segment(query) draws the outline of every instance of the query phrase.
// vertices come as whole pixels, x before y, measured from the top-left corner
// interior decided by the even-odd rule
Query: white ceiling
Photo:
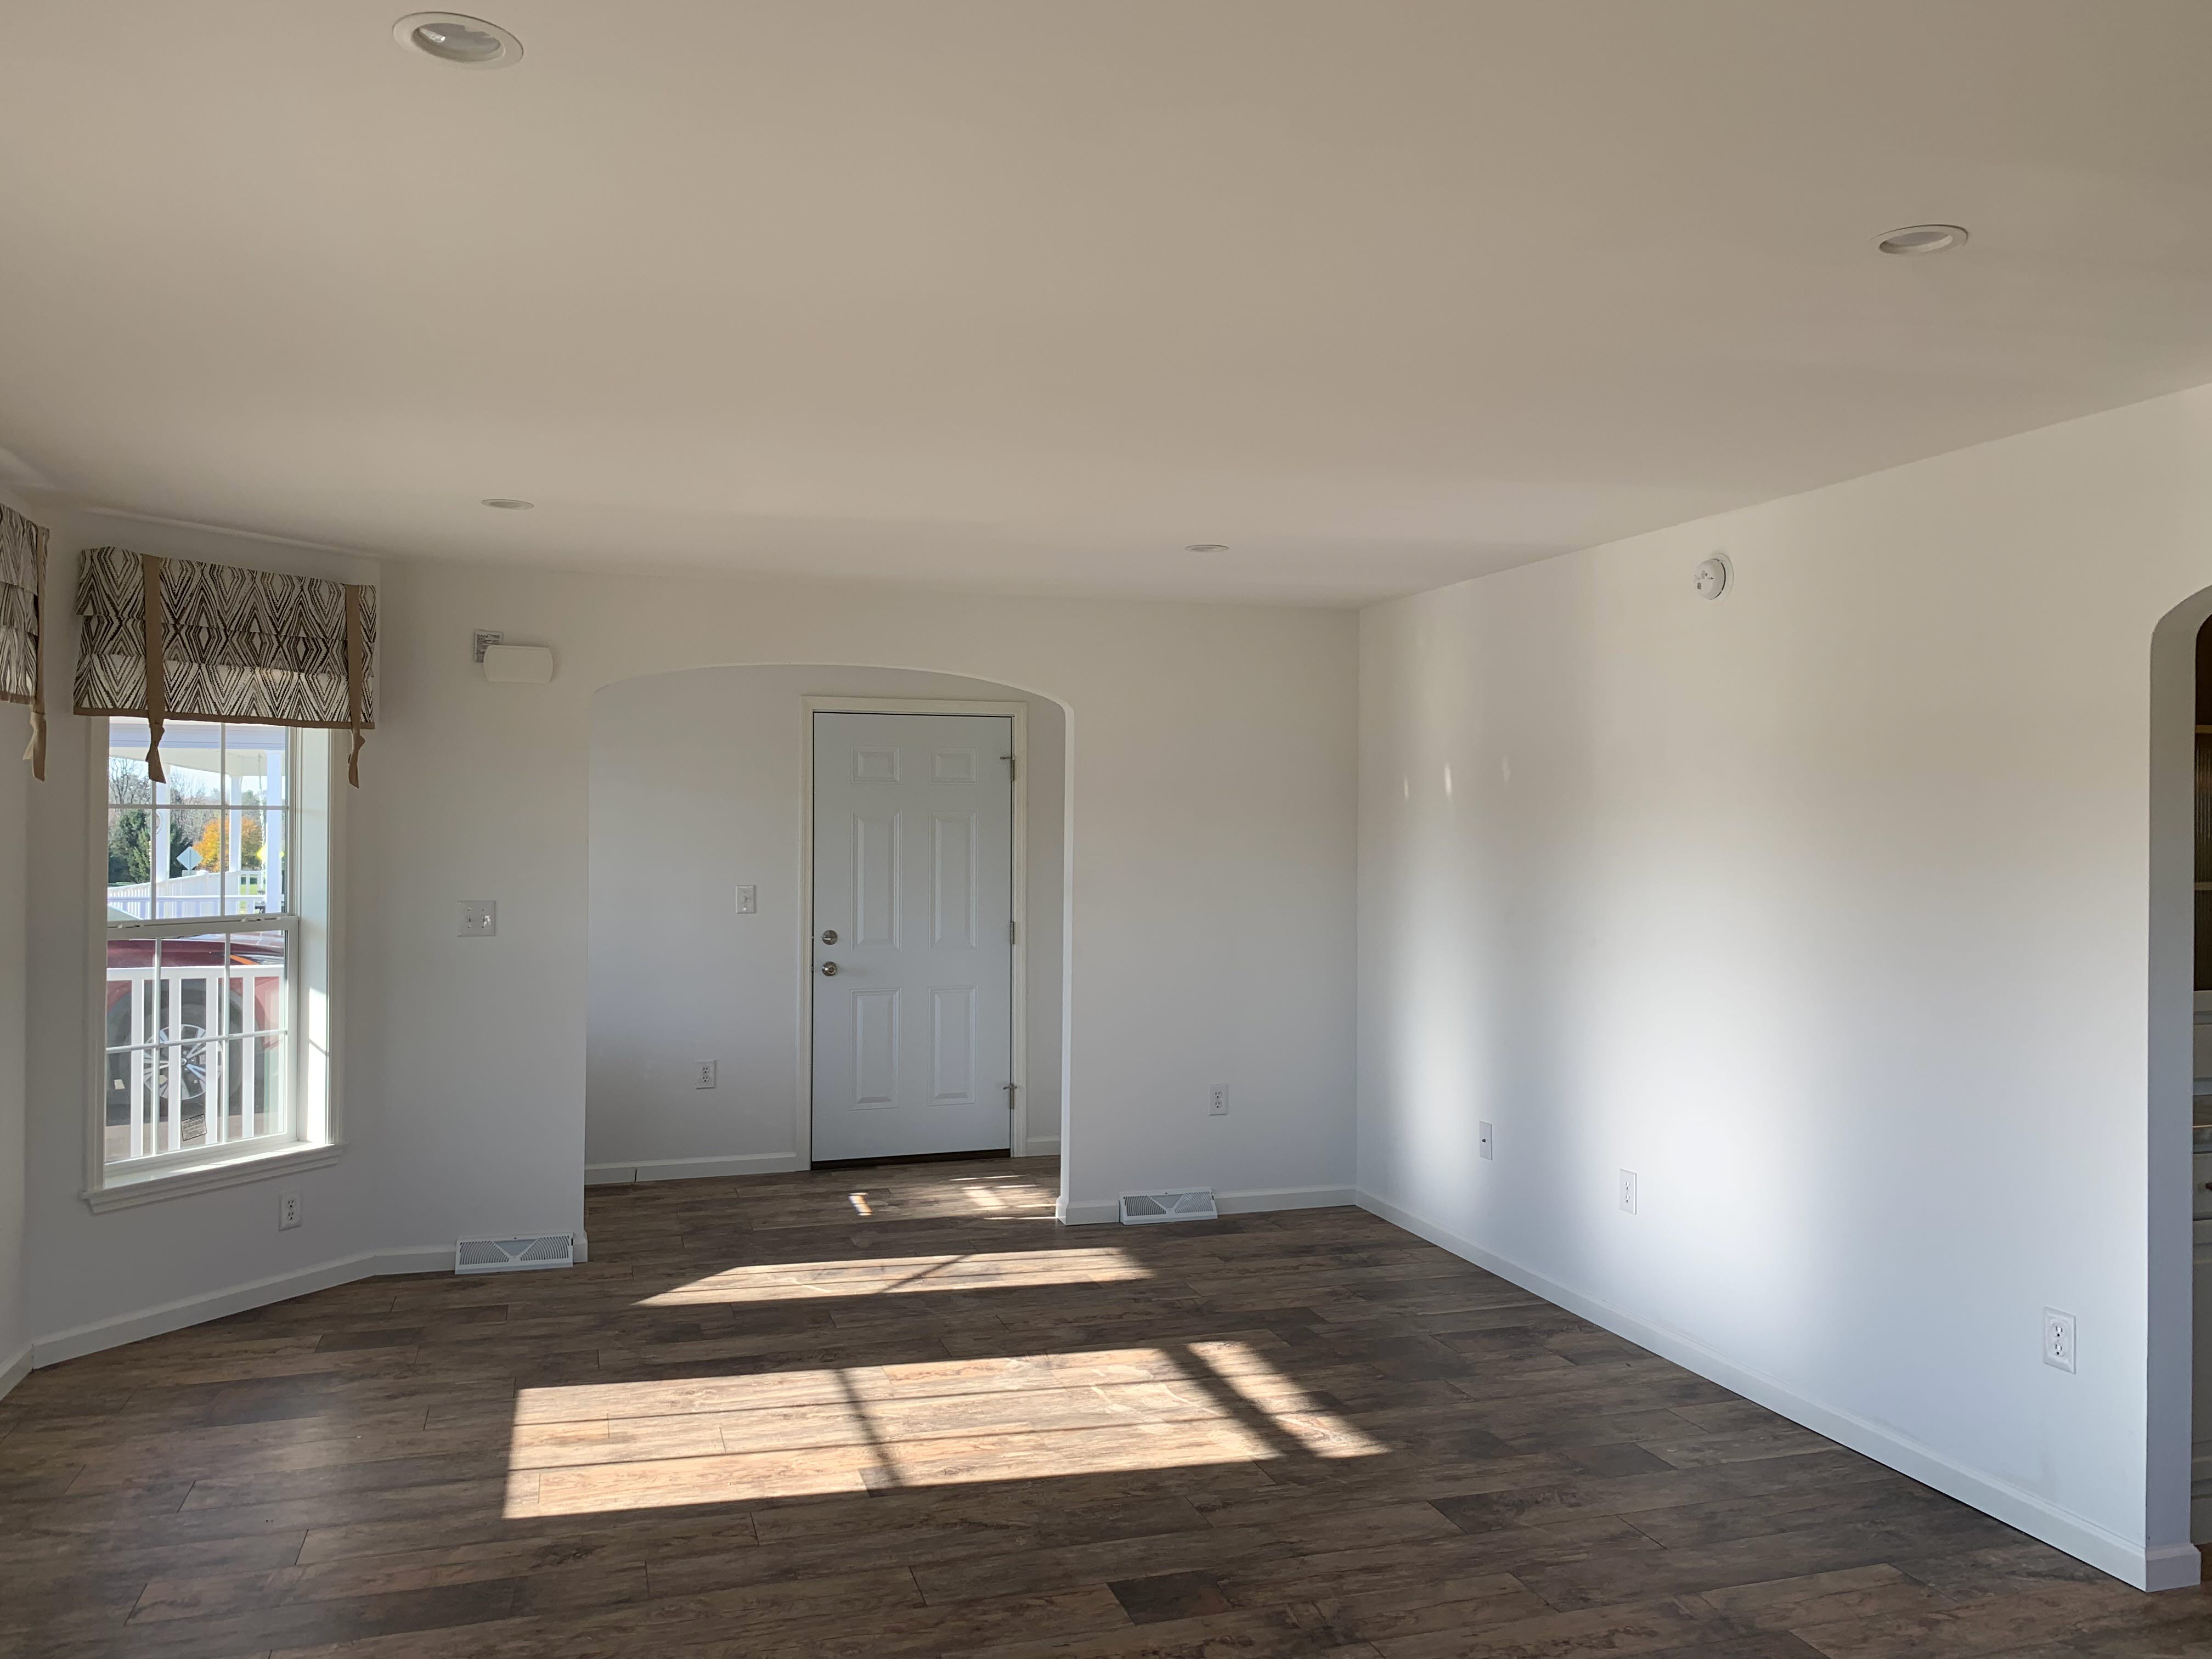
[[[887,578],[1011,590],[1348,602],[1411,591],[2212,380],[2212,3],[2190,0],[473,0],[526,46],[516,68],[471,73],[401,50],[391,26],[414,0],[8,0],[0,26],[0,442],[33,481],[88,503],[394,555]],[[1875,254],[1882,230],[1924,219],[1968,224],[1966,250],[1917,260]],[[532,498],[532,514],[484,510],[484,495]]]

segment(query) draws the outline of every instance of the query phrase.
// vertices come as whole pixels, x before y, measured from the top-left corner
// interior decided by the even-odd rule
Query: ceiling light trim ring
[[[469,70],[492,70],[509,67],[520,59],[525,52],[519,38],[501,27],[471,15],[444,11],[408,13],[393,24],[393,38],[403,48],[451,67]],[[438,36],[441,29],[451,31],[448,42],[441,46]]]
[[[1931,222],[1904,226],[1888,232],[1877,241],[1878,251],[1893,256],[1914,257],[1951,251],[1965,245],[1969,239],[1967,231],[1962,227],[1948,223]]]

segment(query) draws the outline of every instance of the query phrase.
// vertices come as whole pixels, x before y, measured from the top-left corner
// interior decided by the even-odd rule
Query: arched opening
[[[1058,1193],[1066,1127],[1068,711],[1053,698],[998,682],[918,670],[840,665],[745,665],[683,670],[611,683],[593,694],[590,720],[585,1180],[591,1184],[774,1173],[840,1162],[971,1151],[1030,1160],[1022,1175]],[[858,1029],[864,1048],[902,1068],[880,1110],[851,1111],[824,1126],[826,1075],[854,1053],[854,1029],[851,921],[812,910],[824,884],[854,880],[852,846],[814,867],[815,759],[823,716],[915,730],[972,727],[978,781],[1001,759],[998,732],[1023,733],[1021,770],[1006,766],[996,799],[1010,807],[1006,844],[959,854],[958,870],[973,873],[992,936],[956,1039],[946,994],[876,999],[896,1010],[893,1027]],[[902,888],[909,947],[921,932],[946,939],[945,883],[918,864]],[[902,843],[907,862],[946,860],[947,823],[924,807]],[[939,1138],[897,1140],[914,1133],[915,1086]],[[911,761],[894,790],[930,781]],[[848,957],[842,982],[818,977],[838,955]],[[935,757],[937,780],[951,776],[951,755]],[[998,1133],[976,1138],[988,1104]],[[999,916],[1019,916],[1018,939]]]
[[[2212,1540],[2212,587],[2175,606],[2159,623],[2153,640],[2147,1168],[2147,1540],[2154,1556]]]

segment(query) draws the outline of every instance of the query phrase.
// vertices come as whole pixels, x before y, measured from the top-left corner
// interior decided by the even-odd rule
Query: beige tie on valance
[[[42,653],[43,629],[42,607],[48,532],[13,510],[0,505],[0,702],[27,704],[30,716],[30,739],[24,754],[38,780],[45,778],[46,726],[43,693]]]
[[[102,547],[82,553],[76,594],[82,635],[76,683],[76,713],[146,719],[150,729],[149,772],[155,781],[166,779],[159,753],[165,722],[170,719],[240,722],[349,731],[349,781],[358,787],[358,758],[366,732],[374,729],[376,615],[375,588]]]

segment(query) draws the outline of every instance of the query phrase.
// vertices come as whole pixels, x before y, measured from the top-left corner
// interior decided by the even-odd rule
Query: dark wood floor
[[[1153,1659],[1666,1654],[1714,1659],[2212,1655],[2212,1598],[2195,1590],[2148,1597],[1604,1333],[1358,1210],[1312,1211],[1159,1228],[1055,1228],[1050,1164],[994,1162],[594,1190],[592,1263],[566,1273],[368,1280],[34,1373],[0,1407],[0,1656],[221,1656],[337,1651],[409,1658],[1066,1654]]]

